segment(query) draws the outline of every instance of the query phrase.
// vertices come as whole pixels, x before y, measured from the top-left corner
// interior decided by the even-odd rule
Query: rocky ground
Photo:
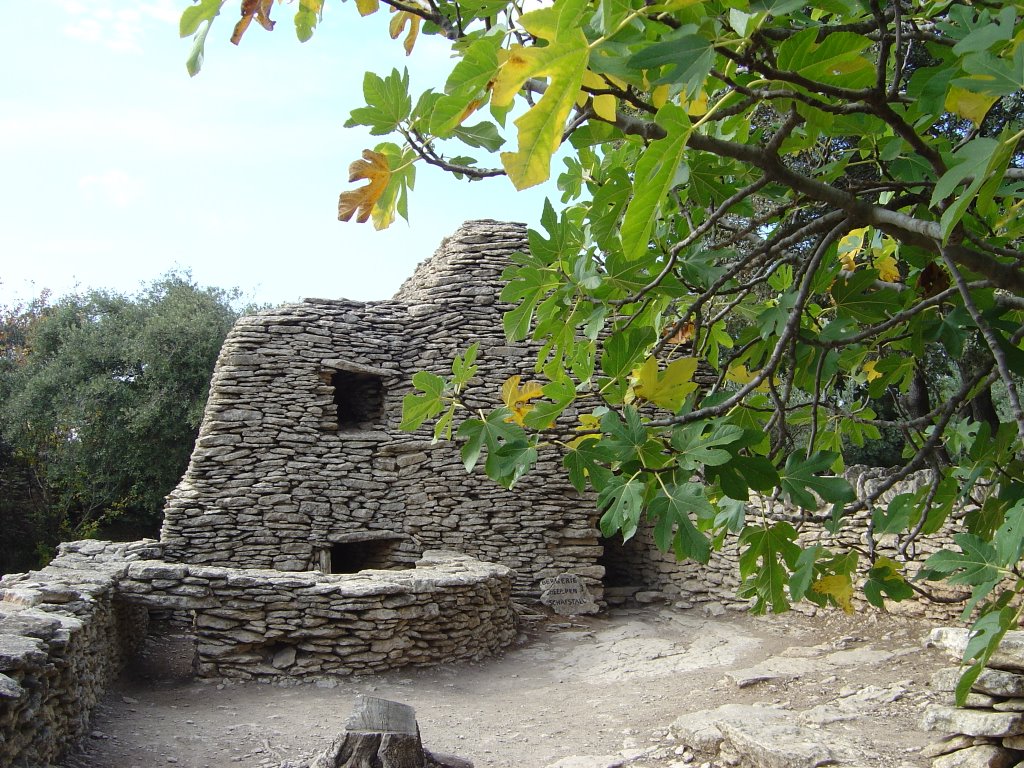
[[[566,620],[536,618],[524,624],[520,643],[500,657],[480,663],[445,666],[287,686],[193,679],[187,635],[179,628],[157,627],[144,650],[100,704],[89,735],[61,768],[146,768],[171,764],[189,768],[274,767],[324,748],[343,727],[356,694],[368,694],[414,705],[426,748],[467,758],[479,768],[668,768],[758,765],[786,768],[832,764],[860,768],[907,768],[930,764],[918,751],[939,736],[919,730],[923,705],[943,698],[928,685],[934,671],[951,663],[944,653],[923,647],[930,624],[881,614],[755,617],[729,611],[716,616],[694,611],[648,608],[618,610],[602,616]],[[723,752],[716,747],[723,734],[728,738]]]

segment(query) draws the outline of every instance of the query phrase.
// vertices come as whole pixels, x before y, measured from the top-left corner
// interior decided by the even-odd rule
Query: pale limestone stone
[[[932,768],[1009,768],[1017,764],[1016,752],[994,745],[982,745],[971,747],[937,757],[932,761]]]
[[[980,736],[1002,737],[1024,733],[1024,713],[1000,713],[933,705],[927,708],[922,718],[922,726],[924,730]]]
[[[297,653],[294,646],[288,646],[275,653],[272,662],[272,666],[276,669],[282,670],[291,667],[295,662]]]
[[[13,699],[17,699],[23,695],[24,690],[20,684],[12,678],[4,674],[0,674],[0,698]]]
[[[568,616],[580,614],[595,613],[600,609],[582,581],[575,573],[564,573],[549,579],[541,580],[541,602],[559,614]]]
[[[928,758],[946,754],[973,746],[973,738],[965,735],[956,734],[944,738],[932,743],[921,749],[919,754],[923,757]]]

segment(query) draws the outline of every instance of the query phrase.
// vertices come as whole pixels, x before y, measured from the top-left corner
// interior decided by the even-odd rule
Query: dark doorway
[[[632,600],[637,592],[652,588],[650,584],[657,578],[650,570],[652,565],[640,537],[634,537],[624,543],[620,537],[607,538],[601,537],[602,553],[597,563],[605,567],[604,583],[604,596],[609,605],[621,605]]]
[[[623,543],[621,537],[607,538],[602,537],[600,541],[602,548],[602,553],[597,563],[605,567],[604,586],[611,587],[641,586],[644,582],[642,571],[642,553],[633,541]]]
[[[339,574],[356,573],[363,570],[376,569],[385,570],[407,568],[408,564],[397,562],[394,556],[400,540],[396,539],[373,539],[369,540],[334,543],[330,545],[330,573]]]

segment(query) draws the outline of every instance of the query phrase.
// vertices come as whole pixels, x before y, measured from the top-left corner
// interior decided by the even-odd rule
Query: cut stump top
[[[418,728],[414,708],[405,704],[376,697],[359,695],[345,727],[348,732],[371,733],[394,733],[418,736]]]

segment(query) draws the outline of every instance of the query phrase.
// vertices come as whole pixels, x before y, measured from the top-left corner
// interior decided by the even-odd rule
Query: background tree
[[[14,550],[1,565],[7,570],[22,566],[64,536],[85,536],[99,531],[127,535],[154,535],[158,529],[164,499],[183,474],[198,432],[213,367],[222,343],[238,314],[233,307],[238,293],[199,287],[186,276],[171,273],[133,297],[95,290],[53,301],[46,295],[27,306],[4,310],[4,354],[0,368],[0,433],[5,449],[0,457],[14,482],[32,489],[34,503],[6,511],[8,525],[26,532],[28,539],[8,538],[8,547]]]
[[[463,420],[456,429],[465,463],[510,486],[529,470],[539,450],[562,449],[571,482],[596,490],[604,535],[632,536],[646,514],[662,546],[703,562],[729,531],[739,536],[742,589],[758,610],[782,610],[798,598],[847,604],[859,555],[869,562],[864,594],[874,603],[911,594],[900,562],[880,558],[872,540],[858,553],[799,544],[794,525],[747,512],[751,497],[783,498],[803,512],[803,526],[838,529],[855,510],[871,509],[874,535],[898,534],[902,553],[956,512],[966,514],[957,549],[931,557],[926,576],[971,586],[978,618],[968,657],[982,660],[1021,615],[1024,496],[1020,458],[1024,421],[1019,392],[1024,294],[1020,99],[1024,80],[1024,5],[832,0],[811,4],[798,0],[556,0],[528,12],[517,0],[381,0],[394,14],[390,31],[411,49],[420,30],[449,39],[455,63],[443,86],[411,95],[407,74],[365,75],[366,103],[348,121],[396,138],[365,150],[350,168],[350,181],[367,183],[340,195],[339,216],[384,227],[406,210],[417,164],[426,163],[468,180],[505,175],[519,189],[547,181],[554,152],[566,152],[560,211],[548,204],[501,297],[517,305],[504,319],[509,339],[541,341],[536,383],[505,383],[505,408]],[[841,476],[843,446],[877,440],[883,428],[898,430],[906,445],[889,485],[923,469],[932,483],[881,508],[882,487],[861,499]],[[420,373],[405,409],[409,429],[436,417],[436,437],[451,435],[460,387],[473,372],[471,357],[457,360],[450,378]],[[182,14],[181,34],[196,34],[190,71],[201,63],[203,41],[222,2],[201,0]],[[245,0],[232,40],[238,43],[253,20],[271,30],[271,0]],[[320,20],[323,0],[300,0],[294,17],[298,37],[306,40]],[[945,392],[929,386],[928,364],[950,371]],[[999,415],[983,404],[996,385],[1006,408]],[[515,146],[484,166],[479,159],[514,137]],[[561,413],[579,414],[577,433],[567,435]],[[355,0],[359,14],[375,13],[379,0]],[[834,506],[827,521],[814,518],[822,499]],[[693,380],[699,366],[713,374],[708,387]],[[874,408],[885,399],[886,419]]]

